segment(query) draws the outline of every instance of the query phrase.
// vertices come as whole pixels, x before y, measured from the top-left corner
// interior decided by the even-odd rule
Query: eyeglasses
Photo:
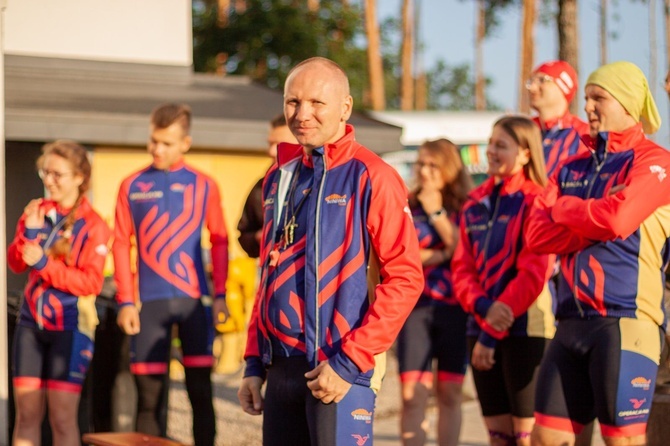
[[[62,172],[40,169],[39,168],[38,173],[40,179],[44,180],[50,177],[56,182],[58,182],[64,177],[68,175],[72,174],[72,172]]]
[[[530,89],[534,84],[540,85],[540,86],[546,83],[553,82],[554,82],[554,78],[548,75],[544,74],[544,75],[533,76],[525,82],[525,85],[526,89]]]
[[[434,169],[438,169],[441,167],[440,166],[434,163],[425,163],[418,161],[417,160],[414,164],[415,167],[419,170],[420,170],[424,167],[427,167],[432,170]]]

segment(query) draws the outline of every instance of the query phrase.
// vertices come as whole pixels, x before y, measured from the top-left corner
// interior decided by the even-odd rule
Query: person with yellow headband
[[[670,222],[670,153],[644,136],[659,130],[659,114],[642,70],[630,62],[616,62],[599,67],[587,78],[585,94],[589,133],[582,139],[592,152],[568,160],[554,175],[543,194],[535,201],[528,223],[525,242],[535,252],[560,254],[561,260],[556,318],[558,322],[556,335],[545,356],[539,373],[535,407],[536,424],[532,434],[533,445],[572,445],[583,427],[597,417],[606,445],[646,445],[646,427],[652,401],[665,321],[663,306],[664,272],[667,264]]]

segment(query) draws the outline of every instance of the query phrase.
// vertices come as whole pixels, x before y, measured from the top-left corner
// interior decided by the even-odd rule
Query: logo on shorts
[[[651,383],[651,379],[647,379],[643,377],[639,376],[631,380],[631,384],[633,388],[640,388],[644,390],[649,390]]]
[[[646,398],[645,398],[641,400],[635,398],[631,398],[629,401],[633,404],[633,408],[637,410],[638,409],[647,401]]]
[[[336,204],[341,206],[345,206],[347,201],[347,197],[345,193],[345,195],[341,195],[333,193],[325,198],[326,203],[329,204]]]
[[[352,436],[356,441],[357,446],[362,446],[366,443],[370,436],[369,434],[363,436],[356,434],[352,434]]]
[[[369,425],[372,421],[372,412],[370,412],[362,408],[360,408],[351,412],[351,414],[354,420],[359,421],[365,421]]]

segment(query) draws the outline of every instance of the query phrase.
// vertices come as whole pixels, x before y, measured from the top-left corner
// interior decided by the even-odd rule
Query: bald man
[[[261,284],[249,329],[245,375],[238,394],[243,410],[252,415],[263,415],[263,445],[303,445],[372,444],[372,424],[376,395],[383,373],[383,354],[392,344],[423,289],[423,277],[418,244],[407,202],[407,191],[398,174],[371,151],[356,142],[354,128],[347,123],[353,108],[347,76],[337,64],[325,58],[311,58],[297,65],[288,75],[284,91],[284,112],[288,125],[299,144],[279,144],[278,161],[265,178],[263,195],[265,225],[261,244]],[[260,395],[264,381],[266,385],[265,398]]]

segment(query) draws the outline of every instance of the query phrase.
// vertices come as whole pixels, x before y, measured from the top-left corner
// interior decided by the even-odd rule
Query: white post
[[[7,291],[6,260],[0,266],[0,445],[9,445],[8,433],[9,429],[8,410],[9,386],[8,355],[7,334],[8,330],[7,315]],[[4,54],[4,16],[7,0],[0,0],[0,208],[3,212],[0,221],[0,258],[6,259],[6,226],[5,171],[5,97],[4,93],[5,87]]]

